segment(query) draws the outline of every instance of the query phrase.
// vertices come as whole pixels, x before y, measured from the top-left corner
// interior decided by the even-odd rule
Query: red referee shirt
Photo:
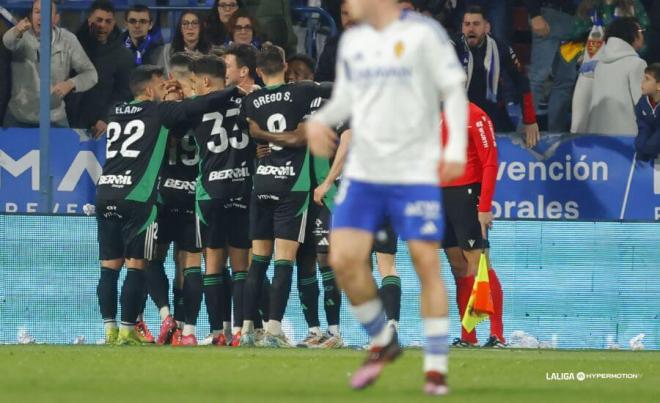
[[[497,177],[498,161],[497,150],[493,124],[491,120],[485,112],[473,103],[469,103],[468,137],[467,160],[465,174],[461,177],[449,183],[440,184],[443,188],[467,185],[481,182],[481,190],[479,206],[479,212],[490,212]],[[442,142],[444,146],[447,142],[447,128],[443,117],[442,128]]]

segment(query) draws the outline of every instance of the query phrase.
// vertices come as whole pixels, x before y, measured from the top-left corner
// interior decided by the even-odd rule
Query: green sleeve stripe
[[[125,199],[141,202],[145,202],[150,199],[154,191],[156,182],[162,163],[165,152],[169,131],[165,127],[161,127],[156,144],[152,153],[144,175],[136,186],[128,195]]]
[[[298,177],[296,182],[290,191],[302,191],[309,192],[311,186],[310,169],[310,153],[308,147],[305,152],[305,158]]]

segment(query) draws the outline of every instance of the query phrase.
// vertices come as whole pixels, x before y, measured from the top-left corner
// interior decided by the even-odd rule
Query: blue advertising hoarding
[[[499,158],[498,179],[494,201],[494,213],[497,218],[562,220],[631,220],[660,221],[660,159],[650,162],[640,162],[634,158],[633,137],[546,135],[540,144],[532,150],[525,149],[518,137],[502,135],[497,137]],[[52,178],[53,202],[52,213],[81,214],[86,203],[94,203],[95,184],[98,179],[105,156],[105,140],[90,140],[84,133],[68,129],[52,129],[51,134],[51,159],[50,174]],[[0,129],[0,212],[37,212],[39,207],[39,129]]]

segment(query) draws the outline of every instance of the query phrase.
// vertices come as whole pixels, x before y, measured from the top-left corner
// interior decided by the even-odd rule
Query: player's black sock
[[[168,288],[168,280],[164,270],[164,265],[162,261],[149,261],[144,273],[149,294],[156,305],[158,309],[165,307],[169,307]]]
[[[318,281],[316,275],[316,271],[312,274],[307,274],[304,278],[300,272],[298,279],[298,286],[299,296],[304,316],[309,328],[320,326],[318,311],[318,300],[319,296]]]
[[[281,322],[283,318],[288,301],[291,288],[293,266],[293,262],[289,260],[275,260],[274,274],[271,287],[269,320],[275,320]]]
[[[234,271],[232,278],[232,299],[233,303],[234,325],[236,327],[242,327],[243,321],[243,305],[244,289],[245,283],[247,276],[247,272],[241,271]]]
[[[334,325],[339,325],[341,298],[340,291],[336,283],[334,273],[331,267],[321,267],[320,269],[324,293],[323,297],[324,301],[324,306],[327,322],[329,326]]]
[[[232,294],[233,290],[232,281],[232,277],[229,268],[225,268],[222,272],[223,282],[223,289],[222,312],[223,322],[231,322],[232,314]]]
[[[97,287],[97,295],[102,319],[106,320],[116,320],[118,301],[118,280],[120,272],[119,270],[113,270],[105,267],[101,267],[100,277]]]
[[[185,312],[184,295],[183,290],[177,287],[176,280],[173,280],[173,301],[174,311],[173,316],[175,321],[183,323],[185,320]]]
[[[379,290],[379,294],[383,302],[384,307],[388,320],[394,320],[398,322],[400,318],[401,298],[401,279],[397,276],[387,276],[382,279],[381,287]]]
[[[132,268],[128,268],[126,277],[123,284],[121,294],[121,318],[122,324],[127,325],[135,324],[138,315],[142,297],[142,293],[145,286],[145,276],[144,271]]]
[[[222,274],[214,274],[206,275],[203,276],[203,286],[207,311],[212,332],[213,331],[222,330],[223,327],[222,322],[222,305],[223,281]]]
[[[145,280],[145,286],[142,293],[141,303],[139,309],[139,315],[137,316],[140,316],[140,314],[144,314],[144,312],[146,308],[146,304],[148,297],[148,288]]]
[[[270,279],[266,276],[264,279],[263,286],[259,300],[258,305],[258,319],[254,319],[259,321],[259,327],[257,327],[255,321],[255,328],[262,328],[264,322],[268,322],[269,318],[270,308],[270,296],[271,284]]]
[[[202,295],[202,282],[201,267],[190,267],[183,270],[184,281],[183,288],[183,294],[185,318],[184,322],[188,325],[196,325],[201,305]]]
[[[270,263],[270,257],[264,256],[253,255],[252,260],[246,279],[244,287],[243,309],[243,314],[244,320],[253,320],[257,325],[257,311],[260,305],[260,299],[263,289],[264,280],[266,276],[266,272]]]

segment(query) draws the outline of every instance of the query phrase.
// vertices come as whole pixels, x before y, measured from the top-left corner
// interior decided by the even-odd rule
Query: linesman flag
[[[478,270],[474,284],[462,322],[463,327],[470,333],[478,323],[494,313],[493,302],[490,290],[488,271],[488,261],[485,253],[481,253]]]

